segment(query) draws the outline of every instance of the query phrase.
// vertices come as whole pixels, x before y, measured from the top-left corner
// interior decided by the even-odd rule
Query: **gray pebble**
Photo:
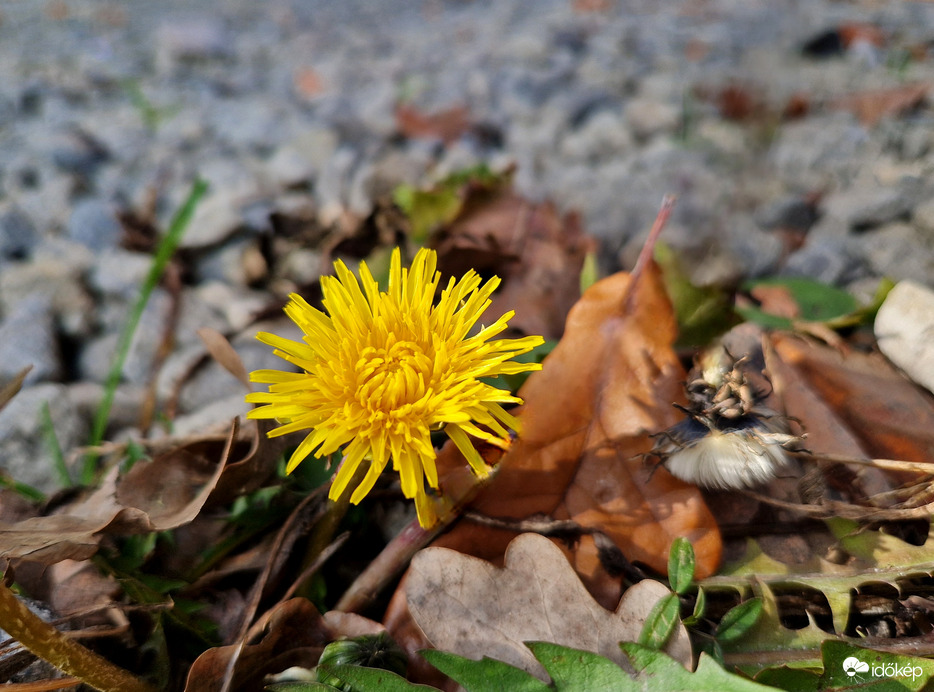
[[[46,383],[24,388],[0,411],[0,464],[7,476],[48,493],[58,490],[60,486],[53,470],[53,454],[41,431],[40,412],[42,405],[48,404],[52,423],[58,442],[66,457],[70,451],[86,442],[90,427],[88,421],[82,417],[68,393],[68,388],[59,384]]]
[[[26,259],[39,241],[39,236],[33,223],[21,210],[9,204],[2,204],[0,208],[0,258],[19,260]]]
[[[118,245],[123,233],[122,227],[116,216],[115,211],[112,206],[96,198],[88,198],[80,201],[75,205],[67,225],[66,231],[70,239],[81,243],[93,251],[97,252],[114,248]]]
[[[0,323],[0,379],[9,379],[28,366],[33,367],[25,379],[28,384],[56,379],[61,373],[61,365],[59,359],[59,350],[56,337],[51,297],[40,294],[26,297],[16,304],[9,313],[5,315]]]

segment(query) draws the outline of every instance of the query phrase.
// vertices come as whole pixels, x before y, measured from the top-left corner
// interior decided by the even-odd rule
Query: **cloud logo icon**
[[[860,673],[864,673],[869,671],[869,664],[861,661],[853,656],[848,658],[843,661],[843,668],[845,672],[850,678]]]

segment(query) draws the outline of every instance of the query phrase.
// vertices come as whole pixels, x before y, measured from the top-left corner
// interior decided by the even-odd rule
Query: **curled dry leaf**
[[[10,380],[3,383],[0,387],[0,410],[18,393],[21,388],[26,377],[32,368],[31,364],[22,370]]]
[[[556,338],[561,337],[566,316],[580,295],[580,275],[586,253],[591,249],[592,241],[584,234],[578,215],[569,214],[562,217],[551,202],[533,204],[504,185],[489,189],[478,188],[469,191],[459,214],[450,225],[443,229],[434,244],[439,256],[439,268],[443,273],[458,276],[470,269],[494,274],[504,279],[503,288],[496,293],[486,315],[498,316],[512,309],[516,313],[510,324],[524,333]]]
[[[232,684],[227,688],[232,692],[262,689],[262,679],[266,674],[277,673],[295,665],[308,668],[315,666],[324,646],[333,639],[333,635],[314,606],[304,598],[295,598],[284,602],[273,609],[261,640],[241,647],[233,645],[209,649],[199,656],[190,669],[185,686],[186,692],[218,692],[223,689],[226,676],[231,676]],[[228,671],[231,661],[235,661],[233,671]]]
[[[129,534],[169,530],[190,522],[198,515],[221,476],[236,434],[234,425],[219,459],[213,461],[180,448],[159,455],[149,462],[139,462],[122,478],[118,476],[119,469],[115,467],[105,477],[100,487],[81,501],[67,505],[61,513],[13,522],[0,522],[0,557],[21,558],[50,564],[66,559],[85,560],[95,553],[102,533]]]
[[[225,336],[215,329],[204,327],[196,332],[213,358],[232,375],[242,383],[248,391],[252,390],[249,376],[241,358]]]
[[[638,639],[645,619],[656,602],[670,591],[659,582],[650,580],[640,581],[626,592],[615,613],[607,610],[594,601],[557,547],[549,539],[527,532],[515,538],[507,549],[504,568],[498,568],[488,562],[444,548],[429,548],[419,552],[413,560],[406,587],[409,610],[431,643],[438,649],[477,659],[486,656],[512,664],[547,680],[545,671],[522,642],[545,641],[598,653],[621,664],[627,663],[618,643]],[[691,648],[686,630],[680,622],[664,651],[687,667],[691,665]]]
[[[409,138],[420,138],[439,139],[446,143],[454,142],[462,136],[471,126],[469,110],[464,105],[457,105],[437,112],[426,114],[407,104],[398,104],[395,110],[396,124],[400,133]]]
[[[585,527],[600,529],[631,561],[639,561],[665,573],[669,546],[676,537],[685,536],[695,548],[698,577],[712,575],[719,563],[722,547],[719,530],[698,489],[672,477],[664,468],[650,469],[640,456],[652,447],[650,434],[669,428],[681,415],[671,404],[683,400],[684,372],[671,346],[676,336],[675,320],[656,266],[650,262],[640,274],[619,273],[593,285],[571,311],[562,340],[545,361],[544,370],[531,376],[519,393],[526,403],[521,414],[522,434],[501,462],[497,476],[475,501],[472,510],[502,520],[517,520],[540,515],[572,520]],[[488,559],[498,561],[514,532],[482,528],[463,522],[434,544]],[[621,582],[602,567],[593,539],[586,535],[570,553],[572,563],[596,598],[606,606],[617,603]]]

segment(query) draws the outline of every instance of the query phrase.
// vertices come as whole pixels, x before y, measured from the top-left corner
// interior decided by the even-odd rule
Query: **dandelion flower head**
[[[293,293],[284,311],[304,333],[301,343],[261,331],[256,338],[275,348],[275,353],[302,371],[257,370],[251,374],[252,381],[269,385],[269,391],[247,394],[247,402],[261,404],[249,412],[249,418],[276,419],[281,425],[268,433],[272,436],[309,430],[288,461],[287,473],[312,454],[320,459],[342,449],[344,456],[328,495],[335,500],[343,494],[362,462],[369,461],[369,468],[350,498],[356,504],[366,496],[390,460],[400,477],[403,495],[415,501],[419,522],[427,528],[436,522],[434,506],[424,487],[438,488],[436,453],[430,439],[431,432],[442,428],[459,449],[477,475],[484,478],[490,471],[470,440],[472,436],[506,449],[509,443],[509,429],[518,430],[518,421],[502,407],[522,400],[480,379],[541,369],[538,363],[517,363],[510,359],[541,344],[543,338],[493,339],[505,330],[513,312],[508,312],[488,326],[471,333],[500,282],[495,276],[484,283],[472,269],[459,280],[451,278],[435,304],[435,296],[441,278],[434,250],[420,249],[409,268],[402,268],[398,247],[392,253],[388,290],[381,291],[364,261],[360,265],[360,281],[341,260],[334,263],[336,275],[321,277],[324,313]]]

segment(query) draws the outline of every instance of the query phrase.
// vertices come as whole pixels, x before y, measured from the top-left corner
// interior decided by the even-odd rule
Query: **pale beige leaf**
[[[670,591],[658,581],[646,580],[638,583],[626,592],[615,613],[600,606],[587,591],[559,548],[548,539],[537,534],[525,533],[512,540],[506,552],[504,569],[487,562],[446,548],[428,548],[419,552],[413,560],[406,584],[406,595],[410,612],[435,648],[475,659],[486,656],[510,663],[545,679],[545,672],[522,642],[544,641],[595,652],[622,664],[626,659],[617,643],[637,640],[646,616],[657,601]],[[665,650],[688,667],[691,660],[691,650],[686,631],[680,623]]]

